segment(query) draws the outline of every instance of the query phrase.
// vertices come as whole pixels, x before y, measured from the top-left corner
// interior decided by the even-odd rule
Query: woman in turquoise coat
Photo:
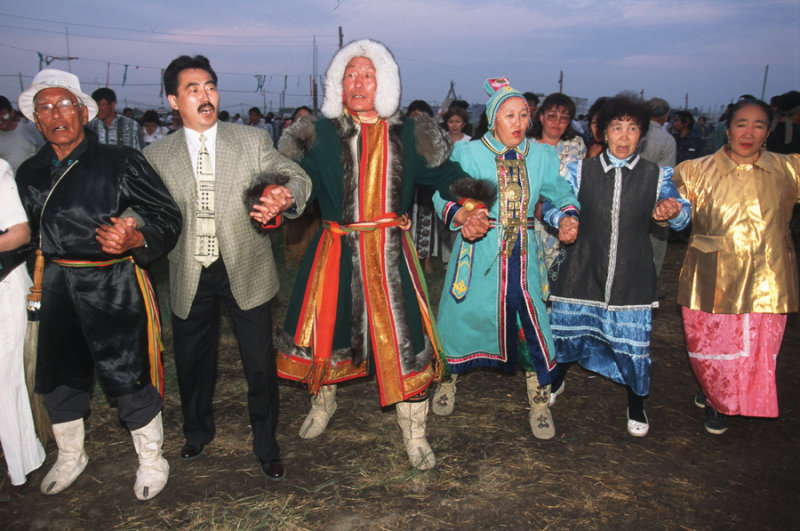
[[[479,140],[456,145],[451,156],[471,176],[497,183],[497,199],[492,205],[478,205],[468,201],[463,204],[447,201],[437,194],[433,197],[437,212],[450,228],[456,228],[454,221],[460,209],[485,208],[491,228],[486,236],[476,241],[465,241],[460,233],[457,237],[439,307],[438,327],[453,379],[442,384],[434,397],[433,412],[446,415],[453,411],[456,374],[477,367],[487,367],[513,372],[520,365],[526,372],[527,389],[531,408],[530,419],[533,435],[546,440],[556,435],[553,420],[548,408],[550,385],[556,374],[555,351],[544,301],[548,293],[546,270],[543,259],[541,241],[534,230],[535,206],[541,195],[557,207],[545,222],[559,229],[559,238],[565,243],[572,243],[577,235],[578,202],[566,182],[559,175],[559,159],[552,146],[531,143],[524,135],[530,124],[530,113],[523,95],[511,88],[506,79],[490,79],[485,84],[490,97],[486,110],[490,130]]]

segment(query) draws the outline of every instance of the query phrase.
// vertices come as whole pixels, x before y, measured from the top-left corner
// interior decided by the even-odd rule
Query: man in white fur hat
[[[161,410],[163,390],[157,305],[146,273],[141,269],[173,247],[181,227],[181,214],[158,176],[139,152],[129,147],[100,145],[95,135],[85,133],[84,126],[98,113],[95,101],[82,91],[76,75],[49,68],[35,75],[32,85],[19,96],[19,107],[45,137],[48,144],[20,166],[16,175],[20,197],[30,222],[31,233],[45,257],[35,389],[44,396],[58,448],[58,459],[42,481],[41,492],[52,496],[72,485],[89,461],[84,448],[84,416],[88,413],[95,372],[104,391],[117,402],[119,417],[130,431],[139,460],[134,489],[137,498],[144,501],[157,495],[167,483],[169,467],[161,452],[163,437]],[[144,224],[121,216],[128,207],[139,215]]]
[[[400,100],[400,79],[396,61],[383,43],[359,39],[338,50],[326,73],[322,119],[303,118],[284,132],[278,150],[301,165],[311,177],[324,220],[303,261],[291,299],[284,328],[277,336],[279,376],[309,383],[312,407],[300,430],[301,438],[315,438],[323,433],[336,408],[336,383],[376,373],[382,407],[396,403],[397,418],[411,465],[424,471],[435,466],[435,456],[426,439],[426,418],[429,406],[427,389],[441,369],[441,348],[412,239],[408,217],[416,183],[438,190],[446,197],[475,207],[480,203],[470,198],[488,201],[495,191],[473,187],[477,182],[467,176],[456,163],[448,161],[451,145],[446,135],[428,115],[404,119],[398,112]],[[464,208],[461,213],[462,230],[466,238],[481,237],[489,227],[484,209]]]

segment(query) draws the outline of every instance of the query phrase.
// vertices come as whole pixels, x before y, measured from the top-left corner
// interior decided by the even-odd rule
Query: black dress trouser
[[[220,303],[224,303],[231,317],[238,340],[248,387],[248,410],[254,437],[253,448],[255,456],[264,463],[279,459],[280,454],[275,435],[278,421],[279,405],[278,381],[272,333],[271,302],[246,310],[240,309],[233,296],[223,259],[220,258],[208,267],[203,269],[189,315],[185,320],[172,315],[175,358],[184,422],[183,429],[187,444],[198,446],[207,444],[213,439],[215,431],[212,404],[216,376],[220,325]]]

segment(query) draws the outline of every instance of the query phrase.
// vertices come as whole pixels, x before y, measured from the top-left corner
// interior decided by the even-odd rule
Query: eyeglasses
[[[51,117],[56,108],[61,116],[69,116],[75,113],[77,108],[82,105],[79,103],[75,103],[66,98],[54,103],[40,104],[36,106],[35,113],[41,117]]]
[[[569,124],[571,120],[568,114],[561,114],[554,112],[549,112],[545,114],[545,120],[552,122],[557,122],[563,124]]]

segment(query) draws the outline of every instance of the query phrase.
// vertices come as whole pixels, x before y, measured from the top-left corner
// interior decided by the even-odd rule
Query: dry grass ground
[[[164,355],[168,380],[164,414],[166,437],[164,449],[172,467],[169,484],[157,498],[142,504],[131,492],[137,464],[130,438],[101,393],[96,393],[87,429],[88,468],[70,489],[52,498],[39,494],[38,484],[55,458],[56,447],[50,442],[45,466],[31,475],[32,485],[19,500],[0,506],[0,527],[13,529],[543,529],[800,529],[800,465],[797,440],[800,435],[800,328],[797,316],[790,316],[777,371],[781,415],[778,420],[732,418],[729,432],[718,438],[702,430],[702,411],[691,404],[696,387],[686,360],[679,313],[675,301],[675,283],[685,246],[672,241],[662,277],[662,308],[656,312],[652,348],[654,362],[651,395],[645,404],[652,428],[647,438],[634,439],[625,432],[625,391],[621,387],[578,368],[572,369],[554,410],[558,434],[553,441],[537,441],[530,433],[523,376],[477,371],[460,378],[455,413],[449,417],[429,417],[429,438],[438,458],[437,468],[426,473],[410,469],[392,408],[380,409],[374,379],[340,386],[339,407],[327,431],[316,440],[302,440],[296,434],[309,405],[307,391],[292,383],[281,383],[281,418],[278,436],[287,470],[285,482],[276,484],[264,481],[252,456],[245,399],[245,382],[236,344],[228,323],[220,349],[219,378],[215,401],[217,435],[202,458],[185,464],[176,457],[182,442],[180,409],[171,356]],[[283,313],[293,271],[287,271],[282,293],[274,305],[278,323]],[[440,266],[428,283],[439,291],[444,273]],[[163,310],[167,307],[163,271],[158,271]]]

